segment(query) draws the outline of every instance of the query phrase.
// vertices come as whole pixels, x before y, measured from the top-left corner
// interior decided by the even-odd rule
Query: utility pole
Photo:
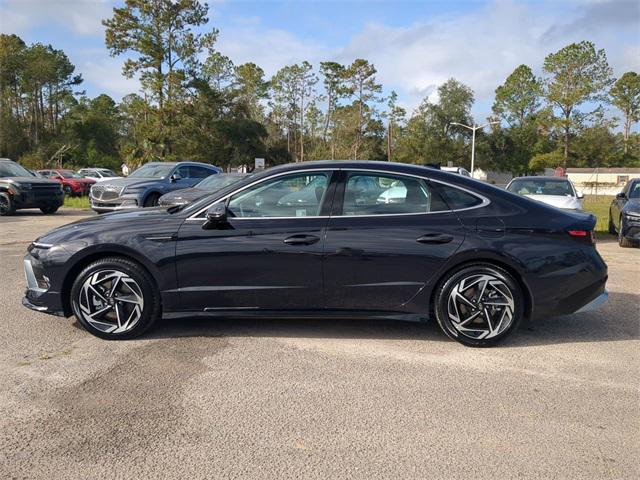
[[[466,128],[472,131],[472,141],[471,162],[471,177],[473,178],[474,173],[475,155],[475,143],[476,131],[484,128],[490,125],[501,123],[497,121],[493,121],[482,125],[476,125],[474,122],[473,126],[470,126],[456,122],[451,122],[450,125],[454,126],[458,126]]]

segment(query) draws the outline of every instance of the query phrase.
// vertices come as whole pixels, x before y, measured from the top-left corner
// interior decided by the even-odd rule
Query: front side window
[[[396,176],[392,174],[362,173],[349,173],[345,189],[342,215],[347,216],[378,215],[424,213],[448,210],[441,198],[424,180],[412,177]]]
[[[189,178],[199,179],[203,179],[212,175],[216,173],[215,171],[208,169],[204,167],[196,166],[189,166]]]
[[[632,182],[630,187],[629,190],[628,198],[635,199],[640,199],[640,181],[634,181],[636,182]]]
[[[329,174],[322,172],[307,173],[309,172],[282,176],[265,181],[248,188],[232,196],[229,201],[228,211],[235,217],[301,217],[318,216],[329,182]]]

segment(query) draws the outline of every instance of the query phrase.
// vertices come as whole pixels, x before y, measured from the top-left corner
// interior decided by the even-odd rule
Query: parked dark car
[[[38,173],[49,179],[61,183],[63,189],[66,194],[79,196],[88,194],[91,187],[96,181],[85,178],[71,170],[65,169],[48,169],[46,170],[38,170]]]
[[[37,208],[46,214],[54,214],[64,202],[64,193],[60,183],[39,177],[19,164],[8,159],[0,159],[0,216],[12,215],[17,209]]]
[[[67,316],[74,314],[90,333],[106,339],[123,339],[140,335],[160,317],[200,316],[385,318],[418,321],[434,318],[448,336],[468,346],[490,346],[513,332],[522,319],[567,314],[593,308],[606,299],[607,266],[594,247],[594,215],[566,212],[466,177],[419,166],[390,163],[345,161],[297,163],[268,169],[183,207],[146,209],[94,217],[48,232],[30,245],[24,262],[28,286],[23,304],[43,312]],[[303,190],[313,184],[315,201],[301,205],[281,200],[291,193]],[[404,201],[380,202],[379,189],[404,187]]]
[[[157,206],[160,196],[172,191],[192,187],[203,179],[211,175],[219,173],[221,169],[212,165],[195,162],[151,162],[142,166],[130,174],[128,177],[102,181],[92,187],[90,194],[90,201],[92,209],[99,213],[142,207],[148,207]]]
[[[633,179],[626,184],[622,192],[618,193],[610,205],[609,214],[609,233],[613,234],[618,236],[619,245],[622,247],[630,247],[640,245],[640,179]]]
[[[208,177],[198,183],[193,187],[174,191],[164,195],[159,199],[158,204],[162,206],[177,206],[187,204],[203,196],[217,191],[239,181],[244,178],[247,174],[235,173],[219,173]]]

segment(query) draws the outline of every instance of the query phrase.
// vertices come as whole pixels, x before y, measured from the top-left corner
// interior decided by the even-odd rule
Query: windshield
[[[111,170],[107,169],[103,169],[96,171],[101,175],[107,177],[116,177],[117,175],[116,173]]]
[[[241,175],[223,174],[215,174],[206,178],[197,184],[195,188],[200,188],[210,190],[216,190],[232,184],[242,179],[244,177]]]
[[[70,171],[59,171],[58,173],[64,178],[70,179],[71,178],[83,178],[82,176],[74,172]]]
[[[16,163],[4,162],[0,162],[0,177],[34,177],[36,176],[20,165]]]
[[[570,183],[566,180],[557,179],[516,179],[507,188],[508,191],[521,195],[542,195],[565,196],[574,196],[574,193]]]
[[[164,178],[168,176],[173,169],[174,169],[175,165],[171,164],[147,164],[132,172],[129,176],[129,178]]]

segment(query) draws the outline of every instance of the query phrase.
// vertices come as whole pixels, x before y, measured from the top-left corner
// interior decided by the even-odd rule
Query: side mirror
[[[580,191],[581,192],[577,192],[577,198],[579,199],[583,199],[584,197],[584,193]]]
[[[176,181],[181,179],[182,178],[180,174],[176,172],[177,173],[173,173],[170,177],[170,181],[172,182],[176,182]]]
[[[212,206],[207,210],[206,215],[206,221],[203,225],[203,229],[208,229],[215,228],[227,222],[227,207],[225,203],[217,203]]]
[[[616,194],[616,198],[619,199],[625,199],[626,197],[625,193],[623,192],[618,192],[620,193]]]

